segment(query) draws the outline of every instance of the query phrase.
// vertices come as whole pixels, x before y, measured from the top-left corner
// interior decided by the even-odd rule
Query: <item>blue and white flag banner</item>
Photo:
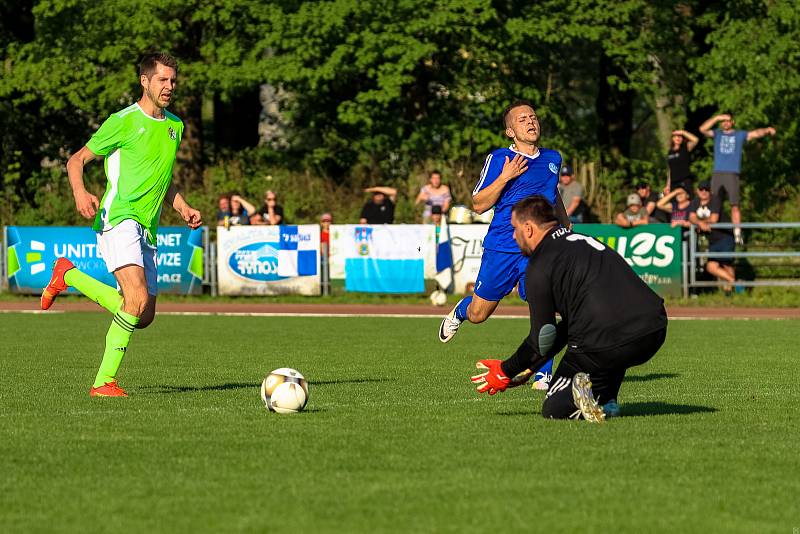
[[[5,229],[6,235],[9,287],[12,292],[18,293],[39,294],[50,278],[54,261],[61,256],[71,260],[78,269],[112,287],[118,287],[115,278],[108,270],[97,246],[96,233],[89,227],[34,227],[10,226]],[[201,292],[205,266],[203,243],[204,228],[192,230],[187,227],[160,227],[157,234],[157,255],[158,287],[159,293],[193,294]],[[73,288],[69,288],[68,293],[79,293]]]
[[[435,227],[431,225],[336,225],[331,227],[331,261],[332,267],[337,264],[344,274],[346,291],[386,293],[411,293],[424,292],[424,281],[426,273],[426,267],[432,271],[435,267]]]
[[[297,294],[313,296],[321,294],[319,256],[320,238],[319,225],[275,226],[253,226],[217,227],[217,258],[218,290],[221,295],[268,295]]]
[[[331,238],[329,252],[329,275],[331,279],[345,280],[345,265],[347,257],[352,257],[353,239],[354,228],[362,227],[417,228],[411,233],[423,232],[424,242],[420,244],[424,263],[424,279],[431,280],[436,276],[436,255],[437,245],[434,225],[407,225],[403,224],[391,225],[352,225],[336,224],[330,226],[330,234]],[[381,239],[392,234],[379,232],[377,236],[373,232],[372,239]]]
[[[436,271],[435,280],[441,289],[449,292],[453,283],[453,258],[450,240],[449,226],[445,217],[443,217],[437,235]]]

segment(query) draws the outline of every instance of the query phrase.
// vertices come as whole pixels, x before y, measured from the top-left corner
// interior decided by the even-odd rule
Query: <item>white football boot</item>
[[[592,384],[589,375],[580,371],[572,378],[572,392],[575,405],[578,409],[575,415],[577,416],[579,412],[586,421],[601,423],[605,421],[606,415],[593,396],[592,389]]]

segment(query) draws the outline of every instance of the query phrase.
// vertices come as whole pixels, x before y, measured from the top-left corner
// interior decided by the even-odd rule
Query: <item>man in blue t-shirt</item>
[[[702,134],[714,138],[714,164],[711,182],[711,193],[718,198],[724,188],[731,205],[731,214],[732,222],[736,225],[734,232],[736,243],[743,244],[741,230],[738,225],[742,222],[739,207],[739,182],[743,145],[748,141],[768,135],[775,135],[775,130],[772,126],[749,131],[733,129],[735,123],[732,114],[720,114],[709,119],[702,124],[699,129]],[[721,129],[712,129],[716,123],[721,121]]]
[[[514,229],[511,223],[512,206],[518,201],[536,194],[543,196],[554,205],[562,225],[569,226],[569,220],[557,190],[562,159],[557,151],[539,147],[540,126],[535,110],[529,102],[518,101],[504,109],[503,120],[506,135],[514,142],[510,147],[493,150],[487,157],[472,196],[474,212],[481,213],[494,208],[494,215],[483,244],[484,249],[473,295],[463,298],[442,321],[439,332],[439,340],[446,343],[453,337],[464,320],[474,323],[482,323],[493,313],[502,298],[518,286],[520,297],[525,301],[524,277],[528,260],[521,252],[514,238]],[[537,373],[537,389],[547,389],[552,369],[552,360]]]

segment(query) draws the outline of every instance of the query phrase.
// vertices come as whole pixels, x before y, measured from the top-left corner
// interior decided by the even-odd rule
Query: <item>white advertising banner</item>
[[[454,283],[454,294],[467,294],[467,286],[475,283],[480,267],[481,258],[483,251],[483,240],[489,228],[489,224],[473,224],[459,225],[453,224],[449,226],[453,261]]]
[[[220,295],[270,295],[297,294],[315,296],[321,294],[319,249],[320,251],[320,231],[318,225],[299,225],[295,226],[233,226],[228,229],[217,227],[217,259],[218,289]]]
[[[436,229],[434,225],[413,225],[399,224],[397,225],[331,225],[330,230],[331,240],[330,244],[329,265],[330,279],[345,279],[346,266],[348,259],[352,260],[354,256],[353,247],[354,240],[359,236],[368,236],[364,243],[369,243],[359,254],[363,256],[372,256],[375,250],[380,250],[387,246],[398,247],[397,243],[401,243],[414,249],[414,257],[423,257],[424,279],[433,279],[436,273]]]

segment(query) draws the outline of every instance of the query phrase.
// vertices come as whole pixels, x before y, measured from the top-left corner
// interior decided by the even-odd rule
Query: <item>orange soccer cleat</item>
[[[112,380],[111,382],[107,382],[103,385],[99,387],[92,387],[90,391],[90,397],[128,397],[127,393],[123,389],[119,387],[116,380]]]
[[[43,291],[41,297],[41,309],[46,310],[50,308],[58,295],[69,287],[64,280],[64,274],[69,270],[75,267],[73,263],[66,258],[62,257],[56,260],[54,264],[53,273],[50,281]]]

